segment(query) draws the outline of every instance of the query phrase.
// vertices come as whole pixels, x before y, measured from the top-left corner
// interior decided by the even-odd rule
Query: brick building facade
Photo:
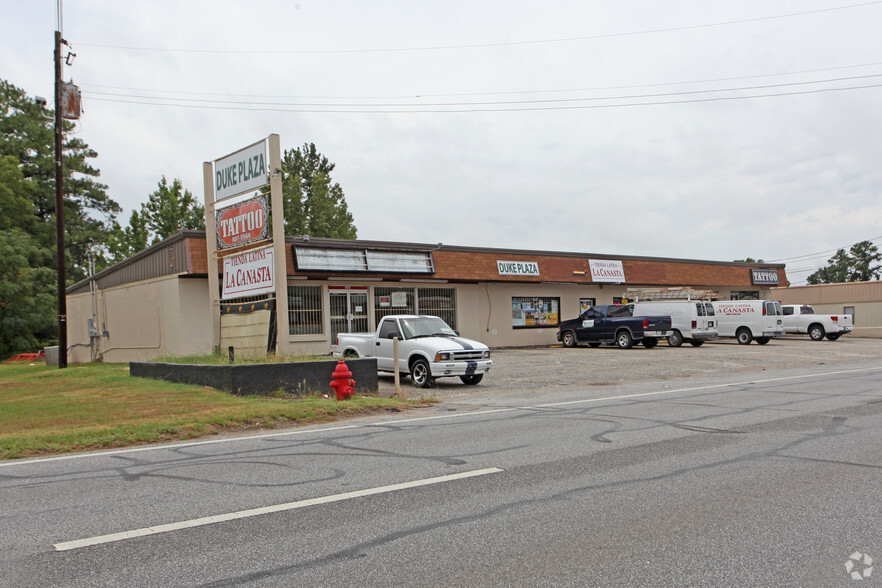
[[[674,297],[696,295],[720,299],[769,297],[771,286],[787,286],[783,264],[755,264],[586,253],[521,250],[410,243],[287,237],[285,251],[287,274],[289,340],[292,353],[327,354],[337,332],[371,330],[385,314],[423,313],[440,315],[465,336],[483,341],[493,347],[555,344],[558,321],[576,316],[585,305],[611,303],[647,292]],[[208,263],[204,232],[186,230],[68,289],[68,323],[71,361],[126,361],[205,353],[230,346],[264,353],[273,336],[271,313],[262,297],[223,300],[219,308],[213,308],[208,290]],[[222,274],[223,266],[219,258],[215,271]]]

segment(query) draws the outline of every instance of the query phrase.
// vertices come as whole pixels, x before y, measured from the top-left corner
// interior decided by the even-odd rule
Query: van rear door
[[[764,333],[771,333],[783,331],[783,310],[780,305],[780,304],[773,301],[763,301],[763,329]]]
[[[717,329],[716,325],[715,312],[713,306],[710,302],[704,302],[703,304],[705,308],[707,320],[707,327],[710,329]]]

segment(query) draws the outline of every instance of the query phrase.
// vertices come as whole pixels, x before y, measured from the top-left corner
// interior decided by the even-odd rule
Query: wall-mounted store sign
[[[499,275],[515,275],[538,276],[540,275],[538,262],[522,261],[502,261],[498,260],[497,263],[498,271]]]
[[[222,299],[226,299],[258,295],[274,291],[275,287],[274,274],[274,264],[273,247],[257,249],[224,258],[223,263],[223,282]]]
[[[779,278],[777,270],[759,269],[751,269],[752,284],[757,285],[779,285]]]
[[[267,196],[263,195],[243,203],[216,211],[216,227],[218,248],[223,249],[236,247],[268,238],[267,218],[268,212]]]
[[[262,140],[214,162],[214,185],[216,202],[242,194],[262,187],[268,183],[268,171],[266,149],[266,141]]]
[[[625,283],[625,275],[622,262],[617,260],[597,260],[589,259],[589,264],[592,280],[594,282]]]

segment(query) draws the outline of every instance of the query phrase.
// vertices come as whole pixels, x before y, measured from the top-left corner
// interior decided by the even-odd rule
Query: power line
[[[621,100],[655,98],[713,93],[758,90],[787,87],[877,78],[882,77],[882,74],[869,74],[869,75],[845,77],[820,80],[718,89],[702,90],[635,95],[627,95],[600,97],[566,98],[502,101],[470,102],[450,102],[407,104],[394,104],[370,103],[364,104],[322,103],[258,102],[253,104],[273,106],[303,106],[370,107],[392,107],[415,106],[421,107],[438,106],[477,106],[564,103],[590,101]],[[172,100],[184,102],[195,102],[229,104],[252,104],[246,101],[233,101],[187,98],[159,98],[165,100]],[[130,95],[110,93],[95,92],[96,95],[136,98],[154,98],[149,96]]]
[[[308,96],[240,94],[197,92],[174,90],[161,90],[101,85],[80,84],[84,88],[102,88],[135,92],[204,96],[226,96],[230,97],[271,99],[280,98],[310,100],[360,100],[364,99],[375,100],[394,100],[455,97],[505,95],[514,94],[558,94],[659,87],[721,82],[785,76],[879,66],[882,62],[785,72],[699,80],[615,86],[604,86],[589,88],[580,88],[545,90],[512,90],[488,92],[448,93],[436,94],[422,93],[394,96]],[[111,95],[115,94],[96,91],[93,94]],[[819,83],[817,82],[802,82],[806,83]],[[144,98],[149,96],[136,96]]]
[[[626,32],[549,39],[455,45],[447,45],[401,48],[307,50],[232,50],[210,49],[191,49],[125,46],[83,43],[77,42],[77,45],[98,48],[120,50],[187,53],[222,54],[302,55],[415,52],[473,49],[563,43],[621,37],[646,35],[735,25],[781,19],[853,9],[882,4],[882,0],[875,0],[867,2],[843,6],[812,10],[799,12],[701,24]]]
[[[438,108],[428,109],[422,104],[406,110],[399,110],[403,105],[390,105],[382,108],[375,106],[340,109],[340,105],[330,105],[336,108],[279,108],[271,103],[249,106],[247,102],[235,102],[217,106],[203,104],[165,103],[149,101],[147,97],[132,96],[133,100],[123,100],[111,98],[92,98],[97,101],[158,106],[169,106],[185,108],[199,108],[209,110],[229,110],[306,113],[394,114],[505,112],[597,109],[716,102],[815,94],[875,88],[882,87],[882,83],[778,93],[770,93],[745,96],[727,96],[676,100],[607,104],[599,104],[532,106],[520,107],[527,102],[516,103],[514,107],[503,102],[465,105],[493,106],[500,105],[504,107],[476,108]],[[585,99],[571,99],[581,101],[610,100],[613,98],[587,98]],[[633,97],[638,98],[654,97],[650,95]],[[439,106],[457,106],[453,103]],[[159,98],[156,100],[172,100],[168,98]],[[257,106],[272,106],[267,108]],[[550,101],[536,101],[541,103]]]
[[[836,252],[842,249],[849,248],[863,241],[859,241],[849,245],[815,253],[802,255],[788,258],[769,260],[769,263],[774,263],[792,261],[798,261],[803,260]],[[869,239],[862,240],[867,241],[874,242],[882,238],[882,236],[880,236]]]

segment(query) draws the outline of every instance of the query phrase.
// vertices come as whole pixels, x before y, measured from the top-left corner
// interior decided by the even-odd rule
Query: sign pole
[[[278,134],[270,134],[268,138],[269,146],[270,181],[273,242],[275,270],[277,338],[276,355],[282,357],[288,356],[289,352],[288,304],[287,289],[287,254],[285,242],[285,229],[283,204],[280,138]]]
[[[205,217],[208,281],[210,305],[212,337],[212,345],[214,349],[219,351],[220,341],[220,290],[217,249],[215,205],[215,187],[212,162],[203,162],[203,169],[205,200]]]

